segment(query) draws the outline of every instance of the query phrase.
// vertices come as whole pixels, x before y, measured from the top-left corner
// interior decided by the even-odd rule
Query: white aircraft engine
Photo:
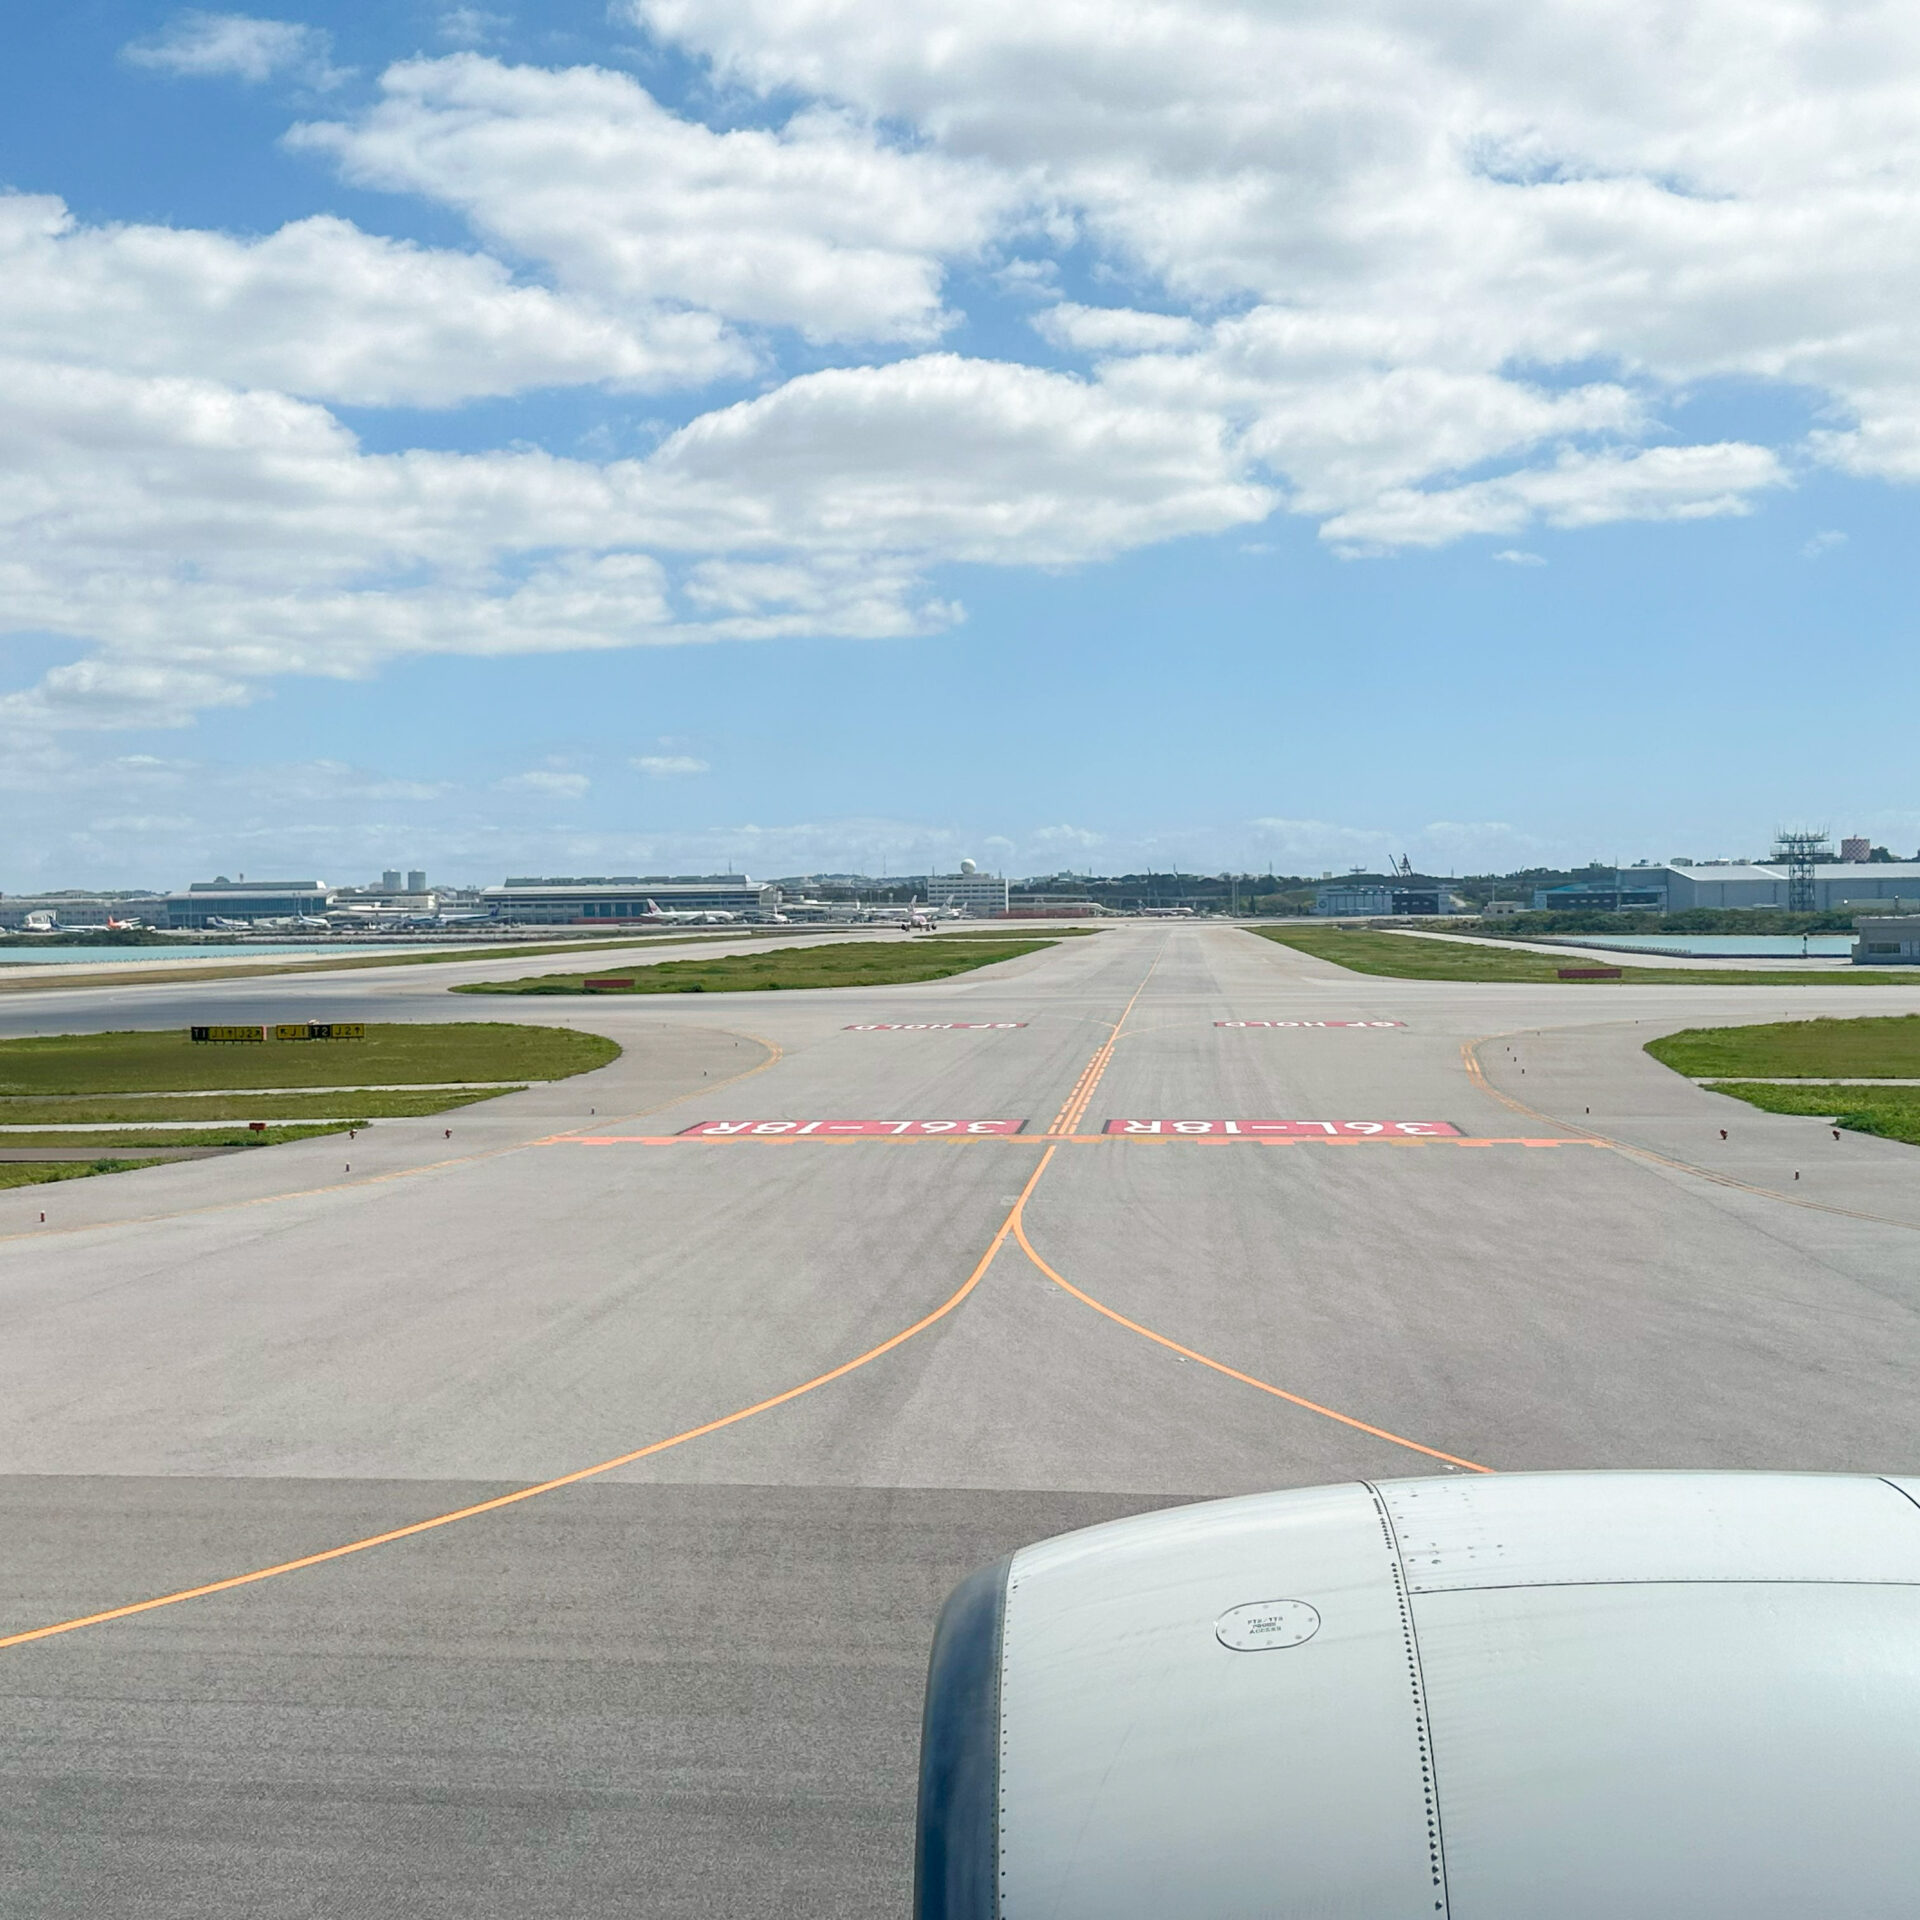
[[[942,1612],[931,1659],[922,1742],[916,1898],[918,1920],[1416,1920],[1907,1920],[1920,1909],[1920,1478],[1640,1472],[1415,1479],[1277,1493],[1170,1509],[1038,1543],[961,1583]]]

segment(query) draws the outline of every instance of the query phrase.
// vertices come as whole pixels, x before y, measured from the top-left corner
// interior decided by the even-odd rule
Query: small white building
[[[1920,915],[1878,915],[1858,917],[1855,922],[1856,938],[1851,957],[1855,965],[1897,965],[1920,966]]]

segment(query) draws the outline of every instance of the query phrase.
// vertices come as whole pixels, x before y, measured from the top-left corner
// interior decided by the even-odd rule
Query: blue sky
[[[969,855],[1009,870],[1372,866],[1391,853],[1440,869],[1759,852],[1776,824],[1811,819],[1910,851],[1920,839],[1912,523],[1920,464],[1920,195],[1915,128],[1920,31],[1902,9],[1702,0],[1659,36],[1624,3],[1498,0],[1437,26],[1425,7],[1170,0],[1090,11],[1056,0],[619,0],[617,5],[316,7],[263,15],[96,3],[16,21],[0,83],[0,515],[0,771],[11,821],[0,887],[175,882],[220,869],[357,878],[395,864],[480,882],[509,871],[920,869]]]

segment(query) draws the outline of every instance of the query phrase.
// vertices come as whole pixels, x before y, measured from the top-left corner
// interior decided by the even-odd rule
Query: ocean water
[[[1584,946],[1649,950],[1693,957],[1801,957],[1850,957],[1854,937],[1850,934],[1776,935],[1721,934],[1705,935],[1630,934],[1610,935],[1577,936],[1577,944]]]

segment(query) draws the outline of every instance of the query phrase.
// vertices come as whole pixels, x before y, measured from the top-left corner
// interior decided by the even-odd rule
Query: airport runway
[[[448,998],[446,967],[0,999],[0,1033],[270,1017],[515,1018],[592,1026],[628,1049],[604,1071],[436,1119],[0,1197],[0,1640],[398,1533],[399,1539],[0,1650],[0,1910],[10,1915],[887,1916],[905,1911],[919,1686],[934,1611],[959,1574],[1027,1539],[1166,1501],[1362,1476],[1652,1464],[1920,1471],[1920,1160],[1912,1149],[1719,1100],[1647,1060],[1644,1040],[1683,1024],[1920,1009],[1906,989],[1459,985],[1359,977],[1226,926],[1130,923],[956,980],[880,990],[585,1002]],[[1019,1134],[677,1136],[705,1123],[1025,1122]],[[1322,1123],[1321,1138],[1169,1130],[1205,1121]],[[1114,1118],[1163,1130],[1113,1138]]]

